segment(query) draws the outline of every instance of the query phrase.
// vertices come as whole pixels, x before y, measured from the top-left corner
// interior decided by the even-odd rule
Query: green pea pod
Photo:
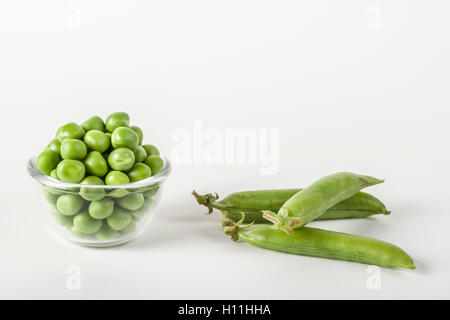
[[[326,176],[318,180],[308,187],[297,193],[284,203],[276,215],[271,211],[264,211],[263,217],[274,223],[275,228],[282,230],[290,235],[294,229],[300,228],[309,222],[314,220],[326,212],[326,210],[336,205],[340,202],[353,196],[363,188],[385,182],[383,180],[347,172],[342,172]]]
[[[376,265],[389,268],[398,268],[415,269],[414,263],[411,257],[402,249],[392,244],[375,239],[349,234],[324,230],[315,228],[305,227],[296,230],[289,235],[282,231],[274,229],[266,225],[249,225],[242,227],[227,218],[225,213],[224,217],[223,229],[226,234],[231,236],[235,241],[240,239],[255,246],[266,249],[294,254],[340,260],[355,262],[372,265]]]
[[[262,211],[269,210],[277,212],[286,201],[303,189],[281,189],[279,190],[270,190],[248,191],[239,192],[231,194],[222,200],[218,200],[218,195],[209,194],[201,195],[194,191],[193,193],[199,204],[205,205],[208,209],[210,214],[215,209],[228,212],[228,218],[238,222],[244,212],[244,223],[271,223],[264,218]],[[327,210],[323,215],[319,216],[316,220],[348,219],[353,218],[362,218],[378,214],[388,215],[390,213],[382,202],[372,195],[363,192],[359,192],[352,197],[343,201],[335,206]]]

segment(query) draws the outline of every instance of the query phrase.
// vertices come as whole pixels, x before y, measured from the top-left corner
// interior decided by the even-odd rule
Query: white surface
[[[170,298],[358,298],[450,298],[450,187],[449,170],[450,158],[449,93],[450,76],[449,7],[447,1],[310,1],[301,4],[295,1],[107,1],[2,1],[0,5],[0,88],[2,155],[0,259],[0,298]],[[175,144],[170,137],[177,129],[193,130],[193,122],[200,119],[205,129],[280,129],[279,168],[277,175],[261,175],[257,165],[226,165],[189,164],[177,165],[167,183],[156,219],[138,240],[115,249],[90,249],[71,245],[50,232],[41,217],[25,167],[27,159],[41,150],[63,122],[83,120],[94,113],[103,116],[120,109],[129,112],[134,123],[143,128],[147,142],[155,142],[169,157]],[[396,243],[412,255],[417,265],[417,271],[381,270],[381,290],[367,289],[367,265],[282,254],[232,242],[221,232],[219,215],[204,216],[205,209],[197,205],[189,192],[219,192],[222,196],[237,190],[305,186],[320,176],[340,170],[354,171],[385,178],[387,183],[369,189],[386,203],[393,215],[364,220],[315,223],[325,228],[372,236]],[[81,267],[81,290],[69,290],[66,286],[69,265]]]

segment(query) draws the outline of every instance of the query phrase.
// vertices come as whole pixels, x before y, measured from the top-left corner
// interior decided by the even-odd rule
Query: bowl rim
[[[172,167],[170,161],[164,156],[159,156],[164,160],[164,165],[162,169],[155,175],[145,179],[130,183],[125,184],[113,185],[89,185],[85,184],[64,182],[44,174],[37,169],[36,164],[36,160],[37,156],[34,156],[28,160],[27,166],[27,170],[30,176],[34,179],[41,184],[46,186],[60,189],[75,188],[109,189],[109,190],[122,188],[130,189],[146,187],[161,183],[161,182],[165,181],[171,172]]]

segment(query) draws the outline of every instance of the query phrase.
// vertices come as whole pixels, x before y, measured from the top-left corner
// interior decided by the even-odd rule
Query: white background
[[[447,1],[262,1],[58,1],[3,1],[0,5],[0,43],[1,169],[0,298],[126,298],[180,299],[215,298],[286,298],[290,299],[335,298],[377,299],[394,298],[450,298],[450,158],[449,93],[450,77],[449,6]],[[34,182],[25,171],[27,159],[45,147],[60,125],[70,121],[81,122],[93,114],[106,117],[112,110],[129,112],[133,122],[144,130],[146,142],[155,144],[170,157],[175,144],[170,135],[181,128],[192,132],[194,121],[199,120],[205,129],[279,129],[279,169],[276,175],[261,175],[259,165],[226,165],[188,164],[176,165],[164,191],[157,217],[140,238],[123,246],[106,249],[81,248],[57,237],[45,224],[34,191]],[[197,205],[190,192],[219,192],[222,196],[238,190],[305,186],[322,176],[342,169],[385,178],[387,183],[369,189],[386,203],[393,215],[364,220],[313,223],[324,228],[375,237],[398,244],[414,257],[418,269],[414,271],[381,269],[381,290],[369,290],[366,285],[368,277],[366,265],[276,253],[231,241],[221,232],[219,215],[204,216],[205,209]],[[66,286],[68,266],[81,267],[81,290],[69,290]]]

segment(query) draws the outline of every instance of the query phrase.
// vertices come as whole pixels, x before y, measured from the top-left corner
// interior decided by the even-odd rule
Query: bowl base
[[[72,236],[70,237],[64,234],[57,232],[57,235],[67,241],[84,247],[96,247],[100,248],[113,247],[119,246],[127,243],[133,240],[139,236],[144,230],[140,230],[140,232],[136,232],[131,234],[127,236],[123,236],[115,240],[105,240],[103,241],[91,239],[80,239]]]

